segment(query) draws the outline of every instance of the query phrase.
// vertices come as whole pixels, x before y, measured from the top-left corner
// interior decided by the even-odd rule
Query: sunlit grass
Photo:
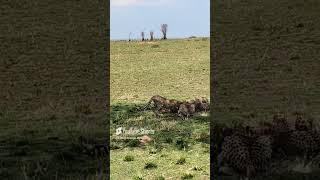
[[[164,116],[160,118],[155,118],[153,112],[149,111],[140,112],[136,109],[147,103],[152,96],[158,94],[169,98],[173,98],[181,100],[192,99],[200,96],[209,98],[210,95],[209,90],[209,38],[203,39],[187,39],[149,42],[111,42],[111,117],[110,121],[111,125],[111,140],[114,147],[111,151],[111,179],[170,179],[193,178],[197,179],[202,178],[208,178],[210,174],[209,123],[209,113],[198,114],[194,117],[186,121],[176,117]],[[138,145],[131,147],[134,143],[116,140],[115,132],[118,127],[131,127],[152,129],[156,133],[150,136],[153,140],[145,146]],[[124,157],[130,157],[130,161],[124,161]]]

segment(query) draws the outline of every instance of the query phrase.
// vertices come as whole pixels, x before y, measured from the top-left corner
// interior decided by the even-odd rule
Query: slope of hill
[[[273,115],[279,111],[286,113],[291,118],[296,111],[303,112],[314,119],[319,126],[320,110],[320,70],[319,56],[320,46],[320,12],[320,2],[315,0],[298,0],[294,1],[286,0],[276,1],[278,0],[261,1],[243,0],[223,1],[217,0],[212,12],[212,31],[213,40],[212,49],[213,60],[212,67],[214,71],[211,85],[216,96],[212,99],[214,106],[212,112],[213,124],[221,123],[229,125],[236,123],[254,123],[261,120],[271,120]],[[287,169],[280,169],[273,179],[284,176]],[[295,177],[300,178],[299,174],[294,173],[288,176],[284,179]]]
[[[37,0],[30,1],[24,0],[2,1],[0,5],[1,12],[0,45],[1,52],[0,71],[0,179],[94,179],[105,177],[105,159],[92,157],[83,153],[78,138],[82,136],[91,141],[105,142],[107,131],[105,127],[106,121],[106,114],[105,105],[108,99],[107,92],[107,63],[105,46],[107,41],[106,30],[108,19],[107,15],[103,16],[109,7],[101,1],[79,1],[75,0],[67,1]]]
[[[200,114],[187,120],[182,120],[181,118],[166,116],[156,118],[152,111],[140,111],[136,109],[141,107],[147,103],[152,96],[158,94],[168,98],[174,98],[180,100],[188,100],[200,96],[209,98],[209,62],[209,38],[197,38],[195,39],[185,39],[147,42],[111,42],[111,117],[110,121],[111,127],[111,179],[163,179],[176,179],[192,177],[208,179],[210,174],[209,166],[210,162],[209,135],[209,117],[207,113]],[[134,128],[144,128],[154,130],[154,134],[150,135],[152,142],[145,146],[141,145],[135,140],[117,140],[116,131],[117,127]]]

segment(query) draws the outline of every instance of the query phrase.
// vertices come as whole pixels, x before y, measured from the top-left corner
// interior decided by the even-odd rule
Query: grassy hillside
[[[209,38],[197,38],[195,39],[186,39],[146,42],[111,42],[111,136],[111,179],[179,179],[183,178],[208,179],[210,174],[209,166],[210,162],[209,137],[209,118],[208,114],[200,114],[188,120],[165,116],[157,119],[151,111],[140,112],[136,108],[145,104],[154,95],[158,94],[169,98],[173,98],[181,100],[192,99],[198,96],[210,97],[209,88]],[[134,143],[134,140],[117,140],[115,133],[117,127],[124,127],[128,128],[133,127],[145,128],[155,130],[155,134],[149,136],[154,139],[150,144],[143,146]],[[149,163],[153,163],[158,167],[149,169],[144,167]],[[132,157],[134,161],[125,161],[126,156]]]
[[[103,6],[103,1],[79,1],[75,0],[67,1],[37,0],[32,1],[22,0],[2,1],[0,5],[1,12],[0,45],[1,52],[0,71],[0,179],[20,180],[25,179],[95,179],[105,177],[106,161],[104,157],[89,156],[84,153],[78,138],[82,136],[89,140],[88,144],[104,143],[107,135],[105,104],[108,100],[106,83],[107,67],[106,53],[105,49],[107,38],[105,31],[108,24],[108,15],[101,16],[106,13],[108,8],[106,0]]]
[[[292,112],[298,110],[306,112],[319,120],[320,115],[318,110],[319,106],[320,93],[319,89],[320,81],[320,68],[318,52],[320,46],[319,41],[320,37],[319,28],[319,17],[315,7],[320,7],[319,1],[310,1],[310,3],[304,3],[304,1],[269,1],[255,2],[248,0],[243,1],[234,1],[230,8],[224,1],[219,3],[219,7],[215,18],[217,26],[214,36],[215,45],[213,45],[213,53],[216,57],[216,72],[215,74],[217,82],[213,83],[216,88],[218,108],[225,114],[226,109],[231,120],[234,117],[240,120],[248,120],[245,113],[253,113],[257,119],[261,119],[275,111],[280,110],[287,112]],[[227,109],[236,109],[234,112]],[[218,120],[220,116],[216,116]]]
[[[156,94],[160,94],[166,97],[184,99],[193,98],[197,96],[203,96],[210,97],[209,87],[210,58],[209,39],[205,38],[187,39],[149,42],[111,42],[111,73],[110,77],[111,95],[111,102],[141,101],[145,101],[152,96]]]
[[[320,39],[320,18],[318,10],[320,6],[319,1],[310,0],[306,1],[300,0],[293,1],[287,0],[253,1],[249,0],[235,1],[223,1],[217,0],[215,8],[211,10],[214,22],[212,23],[214,42],[212,50],[215,71],[211,86],[215,89],[216,97],[213,101],[216,107],[212,110],[213,118],[213,124],[218,123],[230,125],[236,123],[243,123],[252,124],[261,120],[269,121],[276,112],[281,111],[289,115],[289,121],[294,119],[293,113],[297,111],[304,112],[307,116],[311,117],[319,124],[320,93],[319,89],[320,83],[320,65],[319,61]],[[275,165],[275,173],[273,179],[282,178],[286,179],[303,178],[312,179],[312,172],[302,175],[293,171],[291,167],[295,162],[286,161],[284,166]]]

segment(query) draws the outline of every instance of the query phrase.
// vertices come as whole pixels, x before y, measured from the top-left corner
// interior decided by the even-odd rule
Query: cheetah
[[[317,156],[320,150],[319,147],[320,143],[319,139],[319,135],[317,135],[309,131],[293,131],[290,135],[287,145],[288,149],[289,149],[291,154],[296,156],[300,156],[303,155],[304,165],[307,165],[309,161],[310,161],[316,156]]]
[[[154,105],[152,109],[156,116],[157,117],[161,116],[160,115],[160,114],[169,113],[178,113],[179,108],[182,103],[183,102],[172,99],[168,99],[159,95],[154,95],[156,96],[151,97],[149,101],[143,108],[143,110],[145,110],[153,103]]]
[[[236,172],[239,174],[240,178],[241,179],[245,177],[251,177],[255,170],[253,163],[250,158],[249,150],[245,143],[243,141],[241,137],[231,135],[233,136],[229,136],[225,137],[222,145],[221,152],[218,156],[218,167],[222,167],[225,163],[230,167]]]
[[[190,116],[194,116],[193,115],[196,111],[196,105],[194,103],[188,102],[184,102],[179,106],[178,115],[178,116],[182,117],[186,117],[187,120]]]
[[[290,128],[288,124],[287,119],[283,116],[275,115],[273,120],[272,133],[273,137],[275,140],[273,146],[275,150],[282,150],[286,156],[293,156],[295,157],[303,155],[304,166],[306,166],[310,160],[319,155],[320,149],[320,133],[313,130],[312,121],[307,120],[303,119],[302,114],[296,114],[296,118],[294,128]]]
[[[312,129],[313,123],[313,121],[309,119],[308,120],[304,119],[302,114],[300,113],[295,113],[296,117],[295,126],[295,130],[307,131]]]
[[[182,102],[180,105],[178,112],[178,116],[183,117],[187,117],[187,118],[198,112],[206,111],[210,110],[210,105],[208,99],[204,97],[199,97],[201,98],[195,98],[195,100],[190,100],[186,102]]]
[[[301,114],[297,114],[295,124],[295,128],[290,134],[286,145],[290,151],[291,154],[298,156],[303,155],[304,165],[305,166],[307,165],[309,161],[312,161],[312,159],[320,155],[320,133],[314,130],[313,131],[312,121],[303,119],[302,115]]]
[[[272,123],[274,124],[273,129],[274,132],[278,134],[284,133],[288,133],[286,132],[290,131],[290,127],[288,122],[287,119],[286,114],[282,113],[277,113],[277,114],[273,116],[273,120]]]
[[[218,156],[218,166],[220,167],[225,164],[233,169],[238,174],[240,179],[248,179],[254,177],[257,173],[261,172],[265,172],[268,168],[271,160],[272,150],[272,146],[271,146],[273,139],[271,136],[259,136],[250,133],[250,132],[247,126],[246,129],[248,134],[238,133],[234,133],[231,135],[224,138],[223,143],[221,148],[221,152]]]
[[[195,103],[196,107],[196,110],[197,112],[206,111],[210,110],[210,106],[209,101],[208,99],[204,97],[199,97],[201,98],[194,98],[196,99],[191,101],[194,101],[191,103]]]

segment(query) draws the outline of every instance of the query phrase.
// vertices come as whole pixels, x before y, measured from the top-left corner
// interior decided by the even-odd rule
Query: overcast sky
[[[206,37],[210,37],[210,0],[111,0],[111,17],[110,32],[112,40],[121,39],[128,39],[130,31],[132,33],[131,37],[136,39],[141,37],[140,36],[141,31],[144,31],[149,39],[149,31],[153,30],[157,38],[161,37],[160,28],[160,24],[168,24],[168,38],[183,38],[193,36]]]

